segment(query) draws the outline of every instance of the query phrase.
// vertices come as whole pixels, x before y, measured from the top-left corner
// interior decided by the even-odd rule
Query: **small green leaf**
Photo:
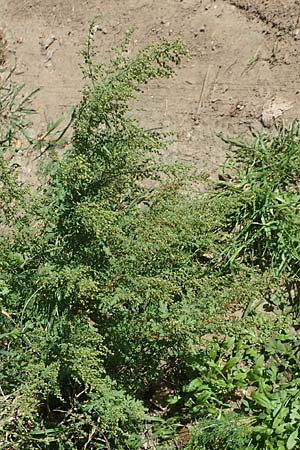
[[[23,265],[25,260],[24,259],[23,255],[21,253],[15,252],[16,253],[11,253],[11,258],[17,265],[21,266]]]
[[[212,392],[209,390],[205,390],[199,394],[197,394],[197,403],[202,404],[203,404],[212,396]]]
[[[194,378],[196,379],[192,380],[186,388],[187,393],[188,392],[192,392],[196,390],[201,390],[203,387],[202,379],[200,378]]]
[[[181,396],[180,395],[176,395],[174,396],[169,398],[168,401],[169,404],[173,405],[180,401],[181,400]]]
[[[288,439],[287,444],[287,450],[291,450],[294,449],[297,444],[298,438],[298,429],[291,433],[291,434]]]
[[[226,371],[230,369],[235,366],[240,359],[241,359],[241,355],[239,354],[229,359],[229,361],[225,364],[224,369]]]
[[[260,405],[267,409],[273,409],[273,405],[271,401],[262,393],[258,392],[254,392],[252,395],[252,398]]]

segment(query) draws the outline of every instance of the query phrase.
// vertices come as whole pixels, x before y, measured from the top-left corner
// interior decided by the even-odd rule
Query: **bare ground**
[[[129,0],[55,0],[0,0],[0,29],[4,30],[9,44],[10,62],[16,57],[17,65],[16,76],[19,82],[26,82],[27,90],[42,87],[34,102],[43,122],[61,115],[79,100],[82,81],[80,66],[82,59],[79,53],[85,41],[90,20],[97,15],[97,28],[98,60],[107,60],[112,50],[122,39],[130,25],[136,28],[131,51],[164,37],[173,38],[182,37],[189,47],[192,58],[184,63],[174,80],[154,83],[147,87],[141,99],[135,106],[136,113],[146,127],[160,127],[166,131],[175,130],[179,133],[177,142],[171,146],[166,155],[167,160],[187,162],[214,175],[225,158],[226,147],[218,135],[233,136],[249,135],[249,129],[259,131],[284,117],[287,122],[300,116],[300,102],[299,63],[300,58],[299,1],[295,0]],[[24,174],[29,176],[32,169],[31,160],[27,158],[23,168]]]

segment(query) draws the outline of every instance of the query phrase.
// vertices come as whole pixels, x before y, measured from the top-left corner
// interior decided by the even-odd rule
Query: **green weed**
[[[228,165],[229,171],[223,175],[225,180],[218,183],[219,193],[215,194],[223,198],[230,197],[236,206],[228,216],[228,231],[231,236],[230,243],[224,251],[224,257],[228,265],[244,263],[251,264],[263,270],[271,269],[278,275],[284,273],[293,274],[297,279],[299,272],[299,219],[298,215],[299,205],[299,194],[300,130],[298,122],[294,122],[289,129],[281,128],[274,137],[264,136],[259,136],[252,145],[237,144]]]

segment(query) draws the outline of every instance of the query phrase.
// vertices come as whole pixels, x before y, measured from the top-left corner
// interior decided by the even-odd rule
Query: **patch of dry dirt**
[[[135,111],[144,125],[150,128],[159,127],[166,131],[178,130],[178,141],[171,146],[166,155],[167,160],[187,162],[214,175],[225,156],[226,146],[217,135],[234,136],[247,135],[250,127],[258,131],[282,117],[288,121],[300,115],[300,97],[299,68],[300,52],[298,39],[299,1],[293,0],[270,1],[248,0],[101,0],[34,0],[0,0],[0,28],[5,30],[12,59],[15,54],[17,62],[17,77],[20,82],[25,82],[29,90],[41,86],[35,105],[43,121],[58,117],[79,100],[82,78],[80,69],[81,57],[79,53],[86,39],[89,21],[97,15],[97,28],[98,60],[107,60],[111,51],[122,39],[129,26],[135,26],[136,30],[131,51],[164,37],[171,38],[182,37],[189,47],[192,58],[184,63],[175,79],[150,84],[135,105]],[[289,105],[279,110],[275,110],[274,117],[269,105]],[[269,119],[262,124],[262,114],[269,110]],[[30,175],[32,168],[29,159],[24,171]],[[290,32],[277,32],[283,29]]]
[[[300,0],[231,0],[231,3],[247,12],[248,16],[262,21],[271,26],[285,32],[294,33],[296,37],[299,33],[300,5]]]

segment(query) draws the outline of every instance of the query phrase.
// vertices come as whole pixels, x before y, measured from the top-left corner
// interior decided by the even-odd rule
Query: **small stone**
[[[300,29],[296,29],[293,34],[295,40],[300,40]]]

